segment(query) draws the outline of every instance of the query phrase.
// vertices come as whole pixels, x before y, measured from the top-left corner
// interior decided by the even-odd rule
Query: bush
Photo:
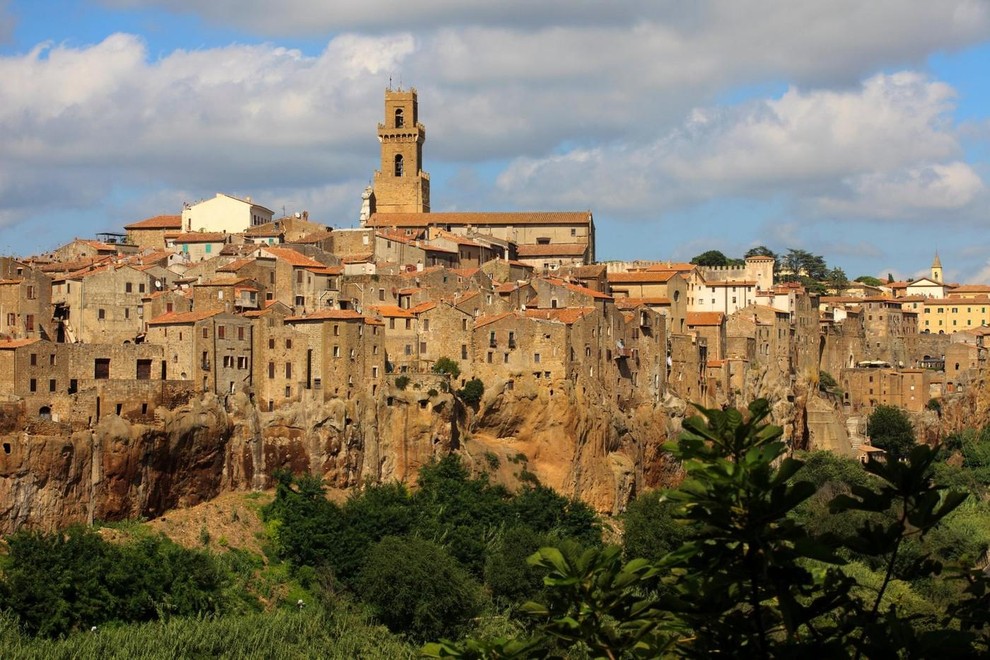
[[[623,517],[624,521],[623,547],[625,558],[630,559],[641,557],[651,561],[657,561],[668,553],[680,547],[687,539],[690,528],[678,522],[674,515],[677,505],[665,497],[665,490],[655,490],[638,497],[630,503]]]
[[[821,390],[831,390],[836,387],[838,384],[832,375],[825,371],[820,371],[819,378],[819,386]]]
[[[871,439],[873,445],[886,451],[891,460],[898,460],[906,456],[915,444],[914,429],[906,413],[902,410],[892,406],[881,405],[876,407],[869,417],[867,424],[867,434]]]
[[[183,548],[163,537],[149,537],[121,547],[108,543],[92,531],[78,526],[54,533],[21,532],[8,537],[9,552],[0,591],[0,609],[8,609],[16,615],[25,631],[40,636],[57,637],[107,622],[133,622],[150,621],[170,616],[216,615],[227,607],[223,592],[230,578],[208,553]]]
[[[475,378],[466,382],[463,388],[458,391],[458,396],[466,403],[474,405],[480,402],[485,390],[483,382],[479,379]]]
[[[469,575],[443,548],[429,541],[413,537],[386,537],[369,551],[365,559],[358,583],[358,591],[363,600],[373,607],[378,618],[392,631],[405,633],[420,641],[441,636],[457,635],[480,610],[481,594],[479,586]]]
[[[406,375],[402,375],[395,378],[395,385],[397,389],[401,390],[405,390],[410,382],[410,378]]]
[[[459,377],[461,372],[460,368],[457,362],[450,358],[446,357],[441,357],[433,364],[433,373],[449,375],[451,379],[455,379]]]

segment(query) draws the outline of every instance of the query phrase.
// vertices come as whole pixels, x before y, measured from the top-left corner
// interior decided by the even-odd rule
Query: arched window
[[[402,108],[397,108],[394,113],[395,123],[395,128],[400,128],[404,127],[404,116]]]
[[[394,172],[395,176],[399,177],[403,176],[403,169],[404,165],[403,160],[403,156],[400,154],[396,154],[394,162]]]

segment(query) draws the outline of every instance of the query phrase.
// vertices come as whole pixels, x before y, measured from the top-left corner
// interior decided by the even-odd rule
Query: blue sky
[[[422,0],[413,13],[387,0],[341,3],[166,0],[0,0],[0,248],[4,253],[30,254],[160,213],[179,213],[182,204],[223,192],[250,196],[277,211],[309,210],[311,217],[334,227],[355,225],[362,192],[379,161],[375,125],[381,118],[383,89],[390,83],[417,87],[426,130],[425,169],[431,173],[433,210],[593,210],[602,259],[685,259],[711,248],[736,257],[754,245],[811,250],[852,277],[863,274],[904,277],[925,273],[937,248],[950,280],[990,282],[990,83],[990,0],[839,0],[654,2],[649,0],[468,3],[457,0]]]

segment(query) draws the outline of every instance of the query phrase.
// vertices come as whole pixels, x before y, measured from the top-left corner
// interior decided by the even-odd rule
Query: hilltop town
[[[990,285],[945,283],[937,255],[928,278],[875,285],[854,282],[830,295],[814,295],[798,282],[781,282],[773,256],[750,256],[741,266],[711,267],[665,261],[597,262],[592,211],[432,212],[416,90],[388,90],[378,134],[382,157],[353,228],[336,229],[303,211],[283,218],[254,200],[223,194],[126,225],[121,233],[75,240],[42,255],[0,259],[0,389],[4,431],[0,484],[8,496],[3,526],[160,512],[228,488],[264,487],[275,468],[309,470],[344,488],[387,478],[407,479],[435,453],[453,450],[524,455],[541,478],[606,510],[619,510],[631,494],[666,478],[658,447],[689,405],[739,406],[758,396],[768,397],[793,446],[827,448],[852,456],[872,450],[862,433],[865,414],[882,403],[923,415],[932,402],[967,390],[985,366],[990,319]],[[83,504],[63,506],[56,518],[39,518],[38,507],[70,493]],[[199,474],[188,484],[168,470]]]

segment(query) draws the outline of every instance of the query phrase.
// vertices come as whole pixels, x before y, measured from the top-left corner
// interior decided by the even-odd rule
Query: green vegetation
[[[855,282],[859,282],[868,286],[878,287],[883,285],[885,282],[873,276],[863,275],[855,278]]]
[[[447,357],[441,357],[433,364],[433,373],[449,375],[450,379],[455,379],[459,377],[461,372],[458,363],[452,359]]]
[[[940,448],[907,445],[902,459],[865,465],[824,452],[792,456],[778,427],[768,424],[770,405],[760,399],[746,411],[701,409],[702,416],[685,420],[680,439],[665,446],[684,466],[686,477],[680,488],[645,493],[631,502],[623,517],[623,546],[605,545],[601,523],[587,506],[544,487],[528,470],[516,494],[490,482],[487,474],[472,475],[456,455],[423,466],[415,490],[396,483],[365,487],[340,504],[328,500],[321,482],[312,476],[278,473],[275,497],[263,508],[267,557],[232,548],[218,554],[182,548],[135,522],[115,526],[133,540],[112,545],[90,530],[76,527],[57,534],[19,533],[8,538],[9,553],[0,564],[0,645],[6,658],[130,657],[409,657],[518,658],[541,657],[870,657],[985,656],[990,650],[990,582],[981,569],[990,545],[990,427],[952,434]]]
[[[833,390],[838,387],[838,384],[834,377],[829,373],[824,371],[820,371],[819,376],[819,388],[824,391],[828,391]]]
[[[484,384],[480,379],[474,378],[466,382],[463,388],[458,391],[458,395],[466,404],[475,405],[479,403],[485,391]]]
[[[408,386],[410,382],[410,378],[405,375],[401,375],[395,378],[395,385],[397,389],[401,390],[405,390]]]
[[[626,555],[653,554],[623,563],[618,547],[594,547],[578,553],[545,546],[530,557],[529,565],[547,572],[544,593],[519,609],[530,618],[526,634],[475,636],[459,641],[444,640],[424,647],[426,656],[471,658],[574,657],[872,657],[985,656],[990,650],[990,579],[972,563],[990,547],[990,533],[977,531],[974,539],[963,539],[990,516],[985,497],[967,500],[966,492],[946,490],[933,482],[939,452],[923,444],[912,448],[904,461],[870,462],[865,466],[827,454],[814,454],[805,459],[789,456],[780,428],[764,422],[771,411],[766,401],[757,400],[747,413],[701,409],[703,416],[686,420],[681,438],[667,448],[683,462],[688,476],[680,488],[647,499],[627,513]],[[652,546],[671,537],[673,550],[661,555]]]
[[[906,457],[915,443],[914,429],[906,413],[897,407],[882,405],[878,405],[870,415],[867,421],[867,434],[870,438],[873,445],[885,450],[890,460],[899,460]]]

